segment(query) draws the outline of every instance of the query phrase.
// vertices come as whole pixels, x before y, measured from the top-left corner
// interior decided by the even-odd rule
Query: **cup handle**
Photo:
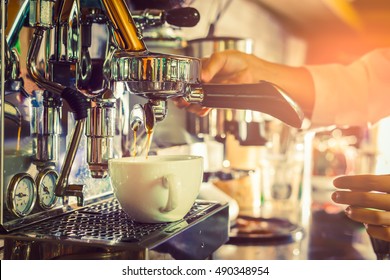
[[[160,207],[159,211],[163,213],[172,211],[173,210],[178,206],[178,192],[179,188],[181,185],[181,183],[178,177],[172,174],[168,174],[170,175],[163,176],[162,179],[162,183],[163,187],[168,189],[168,199],[165,207]]]

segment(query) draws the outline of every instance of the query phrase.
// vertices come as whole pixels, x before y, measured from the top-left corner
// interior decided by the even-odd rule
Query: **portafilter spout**
[[[164,119],[167,113],[167,101],[165,100],[152,99],[143,105],[137,104],[134,105],[130,115],[130,128],[134,131],[138,131],[142,125],[147,132],[152,132],[157,121],[161,121]]]

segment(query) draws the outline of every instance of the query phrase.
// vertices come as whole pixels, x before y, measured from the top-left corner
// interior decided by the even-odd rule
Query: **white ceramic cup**
[[[133,219],[138,222],[150,223],[169,222],[180,220],[187,214],[193,205],[199,193],[203,175],[203,158],[198,156],[180,155],[163,155],[165,156],[129,157],[109,160],[109,172],[115,195],[124,211]]]

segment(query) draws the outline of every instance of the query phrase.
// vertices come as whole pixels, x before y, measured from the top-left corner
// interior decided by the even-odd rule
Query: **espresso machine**
[[[168,99],[180,96],[193,103],[199,103],[205,106],[223,108],[248,109],[267,113],[294,127],[299,127],[303,119],[302,110],[276,85],[265,82],[247,85],[235,85],[203,84],[200,78],[201,63],[199,58],[149,51],[142,35],[149,27],[167,25],[190,27],[196,25],[200,16],[196,9],[187,6],[185,1],[146,1],[80,0],[10,0],[1,2],[1,30],[0,165],[1,171],[0,238],[4,240],[4,259],[142,259],[166,258],[183,259],[206,259],[228,239],[229,224],[227,204],[198,200],[183,220],[171,223],[147,224],[136,223],[123,212],[113,193],[108,172],[108,159],[130,155],[128,143],[132,141],[134,132],[158,129],[158,123],[163,121],[168,113]],[[14,15],[8,11],[16,6],[20,7]]]

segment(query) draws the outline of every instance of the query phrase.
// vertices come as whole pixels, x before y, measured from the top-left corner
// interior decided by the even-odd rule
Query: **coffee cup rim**
[[[192,160],[203,159],[203,157],[202,156],[190,155],[151,155],[146,158],[142,156],[134,157],[130,157],[114,158],[109,160],[109,163],[114,163],[133,164],[156,164],[170,162],[188,161]],[[155,159],[161,159],[161,161],[157,160]]]

